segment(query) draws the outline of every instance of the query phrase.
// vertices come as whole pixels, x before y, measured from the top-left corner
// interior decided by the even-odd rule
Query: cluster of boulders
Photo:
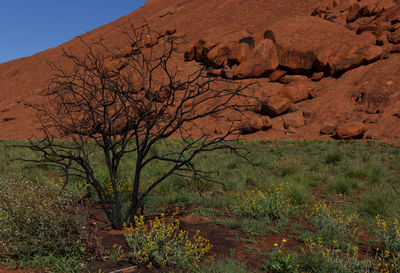
[[[356,33],[342,25],[331,22],[315,16],[297,16],[283,19],[269,26],[264,32],[255,35],[244,32],[238,32],[227,36],[220,41],[207,41],[202,39],[193,44],[185,53],[185,60],[189,61],[194,60],[201,62],[212,68],[211,74],[233,79],[268,77],[273,81],[278,81],[287,73],[303,74],[311,77],[315,80],[319,80],[324,76],[334,75],[377,60],[384,57],[384,51],[382,47],[376,45],[376,38],[369,32]]]
[[[332,138],[341,139],[355,139],[362,138],[367,131],[367,127],[365,123],[359,122],[349,122],[351,123],[347,123],[336,126],[329,124],[321,128],[320,133],[322,135],[328,135],[334,137]]]
[[[228,120],[236,121],[239,120],[238,128],[242,134],[247,134],[271,128],[275,124],[274,120],[280,119],[279,124],[282,124],[285,130],[289,133],[294,133],[296,129],[304,126],[306,121],[306,114],[301,111],[295,111],[293,106],[297,103],[312,98],[313,94],[303,82],[296,80],[285,85],[277,84],[279,89],[269,96],[261,95],[255,99],[255,103],[247,105],[247,111],[244,112],[242,116],[236,117],[237,115],[233,118],[228,114]]]
[[[344,26],[358,34],[364,33],[365,32],[371,34],[375,39],[377,45],[382,46],[387,54],[400,52],[400,6],[396,0],[323,0],[311,15],[317,16]]]
[[[400,4],[395,0],[323,0],[310,16],[296,16],[282,19],[267,26],[262,33],[252,33],[245,31],[233,32],[219,40],[199,39],[185,51],[184,57],[186,61],[194,60],[208,66],[210,75],[231,79],[268,78],[272,82],[279,82],[285,84],[279,92],[266,97],[260,97],[258,106],[241,121],[239,127],[244,135],[273,127],[271,119],[280,116],[287,133],[292,131],[308,122],[304,112],[291,112],[293,104],[310,98],[314,95],[302,81],[291,80],[295,77],[306,77],[316,82],[327,76],[338,77],[347,71],[388,57],[392,53],[400,52]],[[352,122],[340,126],[328,125],[322,128],[320,133],[340,139],[361,138],[368,129],[363,122]],[[363,98],[353,98],[360,105],[367,114],[380,114],[386,97],[378,92],[366,92]]]

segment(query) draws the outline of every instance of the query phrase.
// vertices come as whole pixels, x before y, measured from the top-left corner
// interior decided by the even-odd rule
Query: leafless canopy
[[[197,170],[192,161],[199,153],[221,149],[234,149],[227,137],[235,133],[235,126],[230,126],[224,133],[214,136],[203,134],[192,135],[187,126],[198,127],[200,120],[229,109],[236,109],[235,101],[246,86],[241,87],[232,83],[209,77],[205,67],[188,76],[180,72],[178,68],[172,66],[170,61],[184,42],[183,38],[170,31],[158,34],[146,25],[139,27],[130,26],[122,32],[129,42],[126,48],[111,48],[100,41],[92,42],[82,40],[88,51],[82,56],[65,51],[63,57],[69,61],[69,68],[52,64],[54,75],[47,91],[48,100],[40,109],[40,119],[44,135],[42,140],[31,141],[30,148],[41,153],[40,163],[56,166],[65,171],[67,182],[70,175],[76,175],[84,178],[88,185],[93,187],[107,216],[114,227],[121,229],[124,223],[132,223],[133,217],[138,214],[144,199],[154,188],[171,175],[186,175],[190,173],[205,175],[205,171]],[[136,153],[136,165],[132,167],[133,186],[130,193],[129,208],[126,214],[122,212],[122,203],[118,186],[120,179],[117,171],[123,158],[128,153]],[[112,193],[108,193],[96,177],[91,156],[94,147],[100,147],[106,164],[110,182],[112,186]],[[170,167],[161,177],[155,177],[148,188],[140,188],[142,170],[152,161],[168,161]],[[178,137],[182,139],[182,148],[177,151],[154,156],[149,152],[152,146],[160,140],[169,137]],[[60,138],[69,140],[65,142],[55,141]]]

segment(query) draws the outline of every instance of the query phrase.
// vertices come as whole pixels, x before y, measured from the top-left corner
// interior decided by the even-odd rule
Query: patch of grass
[[[31,257],[22,258],[22,259],[18,261],[18,267],[25,269],[29,269],[31,268],[41,270],[45,268],[52,270],[48,272],[67,273],[73,273],[80,272],[85,269],[84,265],[77,257],[69,256],[62,257],[53,255],[54,254],[50,254],[46,256],[38,255]]]
[[[218,219],[214,222],[217,224],[219,224],[225,227],[225,228],[232,229],[237,229],[241,228],[243,222],[237,219],[231,218],[221,218],[223,219]]]
[[[249,273],[254,272],[247,269],[245,263],[241,263],[234,258],[230,257],[228,258],[223,260],[219,260],[215,262],[209,264],[205,264],[199,268],[196,272],[201,273],[234,273],[232,272],[239,273]]]
[[[311,195],[308,187],[304,184],[290,183],[289,186],[289,192],[288,194],[292,204],[296,206],[306,206],[307,204],[311,199]]]
[[[359,203],[359,208],[360,212],[370,217],[375,217],[376,215],[380,215],[386,217],[393,215],[398,211],[399,205],[399,201],[397,197],[389,187],[384,187],[376,186],[372,187],[362,195],[362,197]]]
[[[325,158],[325,162],[328,164],[336,164],[343,160],[343,156],[341,151],[337,149],[337,150],[332,151],[328,153],[327,154]]]
[[[342,194],[350,194],[353,190],[358,188],[359,187],[357,181],[356,181],[353,179],[342,176],[337,176],[339,177],[335,177],[333,181],[328,184],[328,187],[330,191],[335,193]]]
[[[295,174],[296,173],[300,171],[301,167],[301,163],[299,159],[295,157],[289,157],[289,156],[279,161],[276,166],[277,172],[279,176],[284,177]]]
[[[204,216],[207,217],[214,219],[220,216],[222,216],[222,213],[218,210],[214,208],[207,208],[201,207],[198,207],[191,209],[190,212],[189,211],[190,215]]]
[[[266,227],[270,222],[267,217],[267,221],[262,221],[254,219],[248,218],[244,218],[241,222],[240,227],[241,231],[245,233],[246,235],[251,236],[262,236],[267,234],[268,232],[267,227]]]

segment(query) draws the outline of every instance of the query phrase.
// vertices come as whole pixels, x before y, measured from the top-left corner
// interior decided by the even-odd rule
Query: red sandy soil
[[[321,81],[311,81],[310,77],[301,76],[295,79],[303,83],[313,98],[293,104],[291,110],[299,113],[305,117],[299,124],[285,129],[283,125],[284,115],[272,118],[272,129],[243,135],[244,139],[270,140],[275,139],[329,139],[332,134],[324,135],[320,134],[320,128],[329,125],[334,127],[344,124],[363,124],[367,130],[362,138],[383,141],[398,141],[400,134],[400,55],[396,54],[397,50],[384,47],[385,53],[371,64],[350,69],[339,77],[326,76]],[[278,21],[292,18],[296,16],[310,16],[321,0],[211,0],[207,1],[181,0],[149,0],[143,7],[111,23],[94,30],[81,37],[96,40],[102,37],[108,46],[122,46],[125,40],[118,29],[129,24],[140,25],[146,20],[151,28],[160,32],[170,29],[175,29],[179,35],[185,35],[189,45],[201,39],[209,41],[219,41],[232,32],[246,31],[256,36]],[[43,101],[42,91],[47,87],[52,72],[46,62],[54,62],[63,67],[65,63],[60,56],[63,49],[70,49],[78,55],[84,54],[84,47],[77,37],[64,44],[28,57],[0,64],[0,139],[25,139],[41,136],[33,107]],[[285,84],[272,82],[266,77],[251,79],[260,84],[259,99],[263,100],[276,93],[277,87],[282,88]],[[207,119],[202,126],[205,131],[213,132],[215,128],[220,128],[229,124],[227,116]],[[198,69],[199,65],[196,61],[184,62],[183,52],[171,61],[186,73]],[[348,7],[344,15],[339,14],[335,24],[345,24],[341,18],[352,10]],[[359,19],[353,25],[362,20],[372,16]],[[389,3],[396,0],[384,0]],[[343,0],[335,2],[347,2]],[[312,36],[318,37],[318,33]]]

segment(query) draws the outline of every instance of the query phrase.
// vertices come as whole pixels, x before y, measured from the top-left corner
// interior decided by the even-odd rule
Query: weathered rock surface
[[[336,72],[349,70],[362,64],[371,62],[378,59],[382,53],[382,49],[374,44],[370,37],[357,35],[345,27],[322,19],[323,18],[304,16],[295,16],[297,17],[286,18],[271,25],[267,29],[274,34],[274,39],[278,48],[279,60],[280,66],[284,67],[296,73],[306,73],[310,71],[323,71],[329,74],[333,74]]]
[[[239,79],[248,78],[256,78],[262,76],[267,76],[278,67],[279,63],[278,56],[278,52],[275,45],[273,41],[266,39],[261,41],[257,46],[253,48],[246,60],[246,61],[239,65],[234,71],[234,77]]]

